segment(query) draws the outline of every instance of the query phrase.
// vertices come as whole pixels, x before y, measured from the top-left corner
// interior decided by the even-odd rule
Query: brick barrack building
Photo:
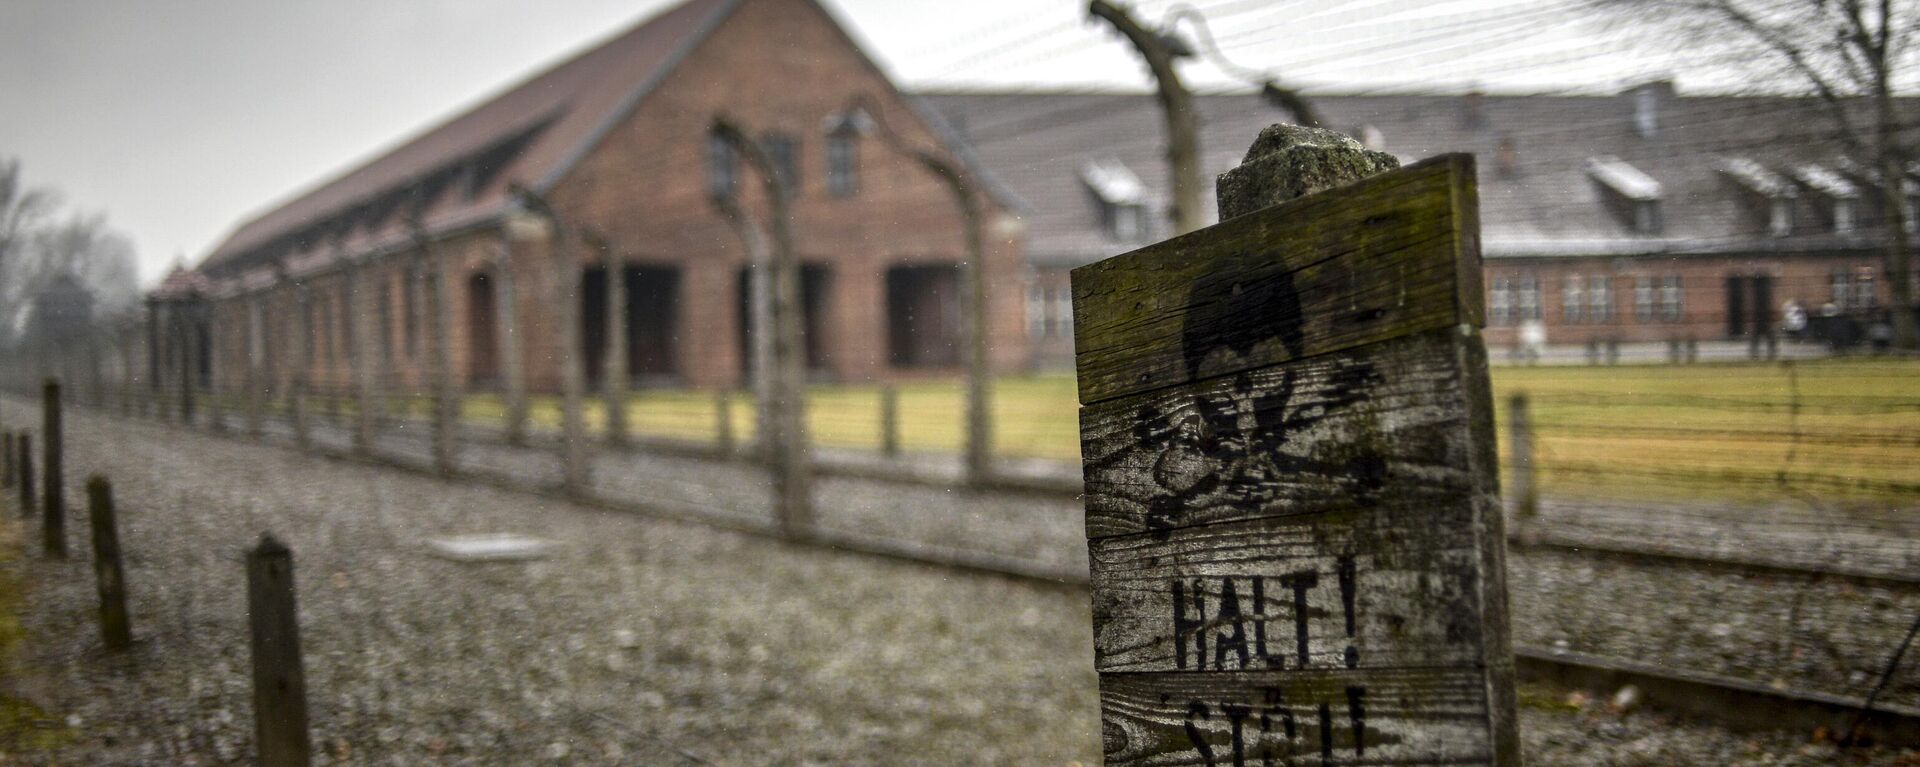
[[[1776,330],[1789,300],[1816,318],[1825,308],[1864,325],[1890,308],[1878,174],[1845,159],[1825,106],[1812,98],[1680,96],[1669,82],[1654,82],[1599,96],[1386,94],[1313,98],[1326,125],[1410,162],[1446,152],[1473,152],[1478,160],[1489,345],[1497,349],[1515,343],[1522,323],[1539,322],[1551,344],[1740,340]],[[1032,208],[1026,217],[1030,339],[1037,365],[1072,366],[1067,270],[1166,237],[1169,194],[1159,105],[1147,94],[1022,92],[926,94],[977,157]],[[1256,94],[1198,96],[1205,179],[1235,166],[1261,127],[1290,118]],[[1920,100],[1904,99],[1903,143],[1920,144]],[[1915,166],[1902,198],[1910,223],[1920,217],[1920,166]]]
[[[150,336],[157,348],[183,342],[212,353],[158,348],[157,360],[197,356],[197,378],[233,388],[254,356],[275,388],[304,372],[316,389],[349,388],[357,321],[371,323],[369,358],[389,387],[423,387],[428,372],[423,291],[412,215],[449,266],[453,371],[465,387],[488,388],[517,366],[533,391],[558,388],[557,318],[580,311],[588,376],[597,378],[606,341],[607,258],[611,255],[628,290],[626,349],[635,383],[707,387],[742,384],[747,364],[746,249],[709,199],[725,191],[761,211],[754,176],[709,138],[712,119],[724,113],[758,134],[798,188],[792,219],[803,274],[808,359],[817,379],[867,381],[956,373],[963,238],[956,209],[942,185],[872,135],[878,116],[918,146],[938,148],[963,162],[988,190],[989,339],[999,371],[1071,365],[1069,269],[1167,236],[1163,129],[1153,96],[1121,93],[901,93],[814,0],[691,0],[576,56],[243,224],[195,269],[162,285],[159,306],[207,297],[208,308],[181,314],[208,329]],[[1742,339],[1773,332],[1788,304],[1869,323],[1890,308],[1882,220],[1890,203],[1920,215],[1920,185],[1910,180],[1901,201],[1882,200],[1874,172],[1844,158],[1822,105],[1808,98],[1682,96],[1660,81],[1609,96],[1431,95],[1319,96],[1314,102],[1328,125],[1409,161],[1456,150],[1478,155],[1490,345],[1514,345],[1524,324],[1539,323],[1551,344]],[[1205,169],[1232,168],[1260,127],[1288,117],[1254,95],[1199,96]],[[515,182],[543,193],[563,218],[589,236],[575,264],[562,264],[552,235],[507,193]],[[565,269],[584,270],[581,295],[552,298],[541,288]],[[503,365],[505,317],[510,314],[522,365]],[[875,99],[881,116],[848,108],[859,95]]]
[[[158,292],[163,307],[197,295],[209,300],[208,376],[235,387],[255,354],[276,391],[302,372],[316,390],[353,387],[356,338],[370,338],[367,356],[389,386],[423,387],[430,370],[420,236],[447,266],[453,370],[466,387],[492,387],[509,368],[501,359],[510,314],[528,389],[559,388],[558,319],[580,311],[587,374],[598,377],[607,340],[608,257],[628,290],[626,349],[635,381],[706,387],[738,385],[747,373],[747,249],[709,195],[734,194],[765,220],[758,177],[710,134],[716,116],[725,115],[762,140],[793,185],[794,251],[802,262],[808,361],[818,377],[849,382],[958,371],[961,270],[965,244],[958,211],[945,185],[871,135],[878,117],[913,145],[952,151],[933,115],[901,95],[828,13],[811,0],[690,0],[540,74],[241,225],[194,269],[196,279],[173,279]],[[1019,232],[1009,204],[989,188],[987,222],[988,323],[995,367],[1010,369],[1025,363]],[[516,183],[541,194],[581,240],[576,263],[565,263],[553,232],[509,191]],[[585,270],[580,295],[556,296],[543,288],[568,269]],[[882,115],[852,108],[862,96]]]

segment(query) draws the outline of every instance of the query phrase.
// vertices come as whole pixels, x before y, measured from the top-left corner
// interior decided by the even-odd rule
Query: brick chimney
[[[1676,94],[1674,83],[1669,79],[1662,79],[1633,86],[1625,91],[1630,103],[1630,118],[1635,134],[1643,138],[1653,138],[1658,135],[1663,114],[1671,104]]]
[[[1463,128],[1476,129],[1485,127],[1487,123],[1486,108],[1486,94],[1478,88],[1474,88],[1463,95],[1461,103],[1461,118]]]

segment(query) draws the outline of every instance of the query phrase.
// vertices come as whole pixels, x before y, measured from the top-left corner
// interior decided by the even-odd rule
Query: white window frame
[[[1585,297],[1585,280],[1581,274],[1569,274],[1563,277],[1562,294],[1562,320],[1564,324],[1578,324],[1585,321],[1586,304]]]

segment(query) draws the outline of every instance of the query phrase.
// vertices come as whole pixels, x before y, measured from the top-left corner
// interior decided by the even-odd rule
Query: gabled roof
[[[201,273],[176,265],[162,281],[158,287],[150,293],[151,297],[162,300],[181,299],[205,295],[209,292],[212,286],[210,281]]]
[[[382,201],[440,173],[450,188],[432,200],[422,217],[432,231],[485,219],[508,208],[508,183],[515,180],[542,189],[551,185],[730,13],[740,0],[690,0],[640,23],[607,42],[548,69],[384,153],[242,224],[202,262],[201,269],[235,266],[290,238],[304,241],[300,248],[332,247],[313,240],[334,236],[320,231],[356,210],[375,210]],[[406,234],[402,215],[367,216],[345,234],[344,248],[355,249]],[[456,182],[475,179],[458,175],[463,166],[484,165],[487,158],[497,163],[483,171],[484,182],[469,191]]]
[[[1610,96],[1463,95],[1459,94],[1327,95],[1312,99],[1329,128],[1352,133],[1378,132],[1384,147],[1406,163],[1449,151],[1477,154],[1484,249],[1488,257],[1867,246],[1861,236],[1821,230],[1811,209],[1797,214],[1791,238],[1773,238],[1721,170],[1725,155],[1745,156],[1782,176],[1807,163],[1834,164],[1844,148],[1829,137],[1831,118],[1824,105],[1811,98],[1677,96],[1662,87],[1651,99],[1660,111],[1657,131],[1643,136],[1635,121],[1636,91]],[[1026,249],[1030,262],[1046,265],[1081,265],[1139,245],[1115,240],[1103,227],[1097,200],[1087,192],[1080,173],[1087,162],[1118,160],[1145,184],[1147,210],[1158,222],[1150,238],[1164,237],[1168,182],[1161,113],[1151,93],[1023,92],[925,93],[983,162],[1028,203]],[[1197,96],[1205,179],[1236,166],[1260,128],[1289,118],[1254,94],[1213,94]],[[1658,183],[1663,225],[1657,238],[1638,232],[1608,208],[1588,171],[1588,158],[1611,157]],[[1902,119],[1910,138],[1920,132],[1920,113]],[[1900,99],[1903,112],[1919,113],[1920,99]]]

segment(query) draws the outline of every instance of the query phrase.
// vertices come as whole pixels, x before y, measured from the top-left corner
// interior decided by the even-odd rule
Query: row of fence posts
[[[269,354],[262,300],[289,292],[303,306],[308,294],[281,263],[271,284],[231,294],[149,298],[145,323],[128,325],[56,355],[68,366],[82,363],[97,397],[102,363],[119,369],[119,382],[128,394],[137,378],[150,392],[125,406],[194,424],[196,394],[211,394],[203,413],[222,431],[236,378],[245,389],[247,432],[261,436]],[[776,520],[780,528],[801,538],[811,526],[811,456],[806,431],[799,264],[792,253],[786,182],[763,147],[730,119],[717,115],[711,129],[739,150],[767,187],[767,215],[755,216],[729,196],[713,201],[738,229],[753,264],[753,327],[771,331],[755,334],[753,355],[759,416],[754,455],[774,474]],[[993,482],[988,399],[985,254],[980,184],[964,168],[944,156],[912,145],[893,132],[872,106],[856,99],[890,149],[911,158],[950,190],[965,223],[967,389],[961,475],[967,485]],[[512,244],[539,222],[566,264],[582,263],[575,251],[583,245],[597,249],[608,275],[623,263],[606,235],[557,211],[536,191],[516,186],[511,190],[525,214],[503,224],[495,274],[496,333],[506,365],[506,442],[524,445],[528,413],[520,336],[515,330]],[[444,477],[456,474],[460,391],[449,337],[454,325],[452,292],[459,276],[448,274],[447,258],[414,212],[407,221],[415,243],[405,268],[422,279],[425,300],[413,302],[413,325],[424,329],[427,386],[432,397],[431,446],[433,469]],[[365,264],[341,251],[341,275],[359,319],[347,332],[352,378],[349,388],[359,410],[351,434],[355,454],[373,453],[382,386],[376,366]],[[564,492],[582,496],[590,491],[592,466],[582,407],[587,395],[579,342],[585,335],[580,312],[562,312],[558,331],[564,407],[558,455]],[[611,343],[602,361],[608,445],[628,442],[627,387],[630,363],[621,344]],[[284,390],[294,441],[303,450],[314,446],[309,399],[317,395],[305,366],[296,362]],[[224,370],[235,339],[206,334],[218,305],[243,307],[246,320],[222,325],[243,332],[245,353],[238,370]],[[532,288],[555,306],[563,306],[580,291],[581,270],[571,269]],[[606,338],[626,337],[625,280],[609,279]],[[882,391],[882,453],[900,454],[897,396],[890,386]],[[716,418],[716,448],[725,455],[737,455],[731,415],[723,406]],[[285,360],[311,359],[311,333],[292,332]],[[327,392],[319,403],[336,426],[342,424],[340,392]],[[148,353],[135,363],[142,342]]]
[[[291,550],[268,534],[247,554],[248,610],[254,689],[255,734],[260,765],[264,767],[305,767],[311,760],[307,706],[296,607]],[[43,555],[53,559],[66,559],[63,416],[60,381],[49,378],[42,387],[42,471],[37,494],[31,435],[24,429],[16,431],[0,428],[1,488],[18,490],[19,514],[25,519],[40,511]],[[133,643],[132,620],[128,605],[128,587],[111,483],[107,477],[95,474],[87,480],[88,515],[101,636],[108,653],[129,652]]]

